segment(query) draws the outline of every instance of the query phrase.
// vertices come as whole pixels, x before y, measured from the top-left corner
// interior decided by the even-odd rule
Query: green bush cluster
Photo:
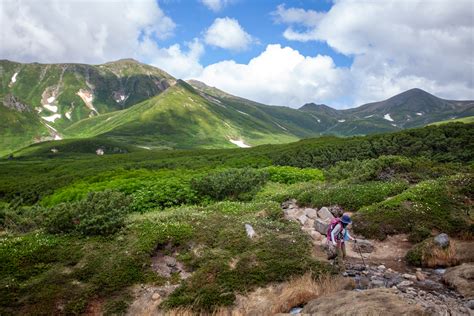
[[[361,209],[354,216],[354,231],[367,237],[385,239],[387,235],[403,233],[413,234],[412,238],[420,239],[433,229],[451,234],[461,234],[469,230],[469,217],[465,203],[464,185],[472,182],[472,173],[433,180],[423,181],[392,198]]]
[[[134,211],[143,212],[156,208],[163,209],[168,207],[177,206],[184,204],[192,204],[200,202],[197,192],[191,188],[189,182],[179,178],[166,178],[157,180],[139,189],[132,194],[133,200],[131,207]]]
[[[249,200],[261,187],[268,179],[268,173],[256,169],[246,168],[240,169],[227,169],[222,171],[212,172],[205,176],[192,179],[191,186],[200,196],[207,196],[215,200],[222,200],[226,199],[237,200]]]
[[[322,185],[313,189],[302,192],[297,198],[298,202],[304,205],[309,205],[315,207],[320,207],[332,205],[338,205],[348,211],[356,211],[361,207],[370,205],[382,201],[407,189],[408,185],[405,181],[382,182],[378,181],[376,182],[369,182],[361,184],[349,184],[343,183]]]
[[[447,175],[452,175],[454,172],[462,170],[462,166],[458,164],[451,164],[447,165],[434,162],[426,158],[420,157],[388,156],[381,156],[374,159],[344,161],[340,161],[325,171],[325,175],[328,180],[333,181],[363,182],[370,181],[384,181],[405,179],[411,183],[415,183],[420,181]]]
[[[324,181],[324,176],[322,171],[318,169],[312,168],[300,168],[288,166],[271,166],[263,169],[269,174],[269,181],[287,184],[293,184],[298,182],[319,181]]]
[[[122,193],[108,190],[101,192],[90,192],[86,199],[72,203],[62,203],[55,206],[50,209],[46,217],[45,226],[48,232],[53,233],[67,233],[76,232],[83,235],[109,235],[116,232],[123,227],[125,218],[129,211],[131,199]]]

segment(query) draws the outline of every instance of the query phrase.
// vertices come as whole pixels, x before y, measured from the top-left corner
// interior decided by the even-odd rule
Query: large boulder
[[[317,213],[319,217],[325,221],[331,221],[334,217],[327,207],[322,207]]]
[[[474,298],[474,263],[464,263],[464,264],[454,267],[447,269],[443,277],[443,281],[450,287],[457,291],[466,298]]]
[[[434,244],[443,249],[447,248],[449,245],[449,237],[447,234],[443,233],[442,233],[438,235],[434,238]]]
[[[355,316],[370,315],[422,315],[426,312],[421,306],[408,304],[399,297],[393,289],[378,288],[361,291],[340,291],[311,301],[302,309],[302,314],[319,315],[351,315]]]
[[[326,235],[329,226],[329,222],[327,222],[321,219],[315,219],[314,224],[314,226],[315,230],[323,235]]]
[[[304,211],[306,216],[311,219],[316,219],[317,217],[317,211],[315,209],[311,208],[305,208],[305,210]]]

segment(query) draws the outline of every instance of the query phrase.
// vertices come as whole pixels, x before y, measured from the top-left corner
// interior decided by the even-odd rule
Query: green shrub
[[[402,181],[395,181],[393,182],[370,182],[362,184],[349,184],[341,183],[333,185],[323,185],[313,189],[302,192],[297,198],[298,202],[304,205],[310,205],[314,207],[321,207],[336,204],[349,211],[356,211],[363,206],[367,206],[384,200],[388,197],[395,195],[405,190],[408,186],[406,182]]]
[[[320,181],[324,180],[324,176],[322,171],[318,169],[312,168],[301,168],[286,166],[271,166],[263,169],[269,174],[269,180],[273,182],[283,183],[287,184],[291,184],[299,182],[305,182],[317,180]]]
[[[191,183],[192,188],[202,196],[208,196],[213,199],[218,200],[230,199],[235,200],[247,200],[251,198],[252,194],[257,192],[260,188],[268,179],[268,173],[254,169],[245,168],[243,169],[229,169],[222,171],[212,173],[200,178],[194,178]]]
[[[135,211],[142,212],[157,208],[161,209],[174,206],[178,206],[184,204],[191,204],[200,202],[197,195],[197,192],[191,188],[189,182],[183,180],[183,179],[171,177],[170,178],[155,180],[153,183],[138,190],[132,194],[133,200],[131,208]]]
[[[423,181],[398,195],[392,198],[361,209],[354,216],[354,231],[368,237],[383,239],[388,235],[414,232],[414,236],[419,235],[418,231],[426,232],[434,229],[454,235],[459,235],[469,230],[469,220],[465,203],[464,187],[465,183],[472,183],[472,174],[467,174],[433,180]]]
[[[102,192],[90,192],[86,199],[73,203],[62,203],[52,208],[49,212],[45,224],[47,231],[53,233],[62,233],[77,232],[83,235],[109,235],[114,233],[120,229],[124,224],[125,217],[129,211],[129,207],[131,199],[120,192],[108,191]]]
[[[41,227],[43,219],[45,212],[45,208],[38,206],[10,206],[6,204],[0,206],[0,228],[10,231],[24,233],[34,230]]]
[[[428,228],[421,226],[416,226],[410,233],[408,237],[408,240],[413,243],[418,243],[422,241],[431,236],[431,232]]]

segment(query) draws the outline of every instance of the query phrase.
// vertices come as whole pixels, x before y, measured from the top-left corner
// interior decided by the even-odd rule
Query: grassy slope
[[[183,82],[179,82],[162,94],[138,104],[128,109],[88,119],[77,123],[65,130],[66,135],[70,137],[89,137],[99,135],[106,138],[117,139],[127,142],[152,147],[195,148],[230,148],[235,147],[228,139],[241,139],[250,145],[257,145],[267,143],[280,143],[294,141],[297,137],[265,121],[249,115],[245,115],[204,98],[195,92],[193,88]]]
[[[84,238],[73,234],[48,234],[40,230],[49,209],[35,208],[14,208],[17,203],[30,204],[29,196],[40,193],[40,198],[60,197],[60,193],[84,191],[108,188],[141,196],[144,186],[163,180],[175,179],[179,185],[183,185],[183,178],[227,167],[268,166],[275,156],[283,152],[299,156],[302,149],[335,148],[330,158],[342,161],[353,158],[350,143],[360,147],[360,139],[321,138],[282,145],[270,145],[244,150],[144,151],[100,157],[85,155],[69,156],[52,159],[39,156],[0,163],[0,198],[13,204],[7,221],[0,212],[0,224],[8,231],[0,237],[0,297],[0,314],[56,314],[60,305],[66,314],[85,312],[90,301],[101,301],[106,312],[119,314],[124,312],[131,299],[130,285],[146,283],[156,285],[179,282],[177,274],[167,279],[159,276],[150,269],[152,257],[158,250],[169,255],[176,250],[178,259],[194,272],[192,277],[181,284],[165,303],[167,307],[192,306],[197,310],[211,310],[220,305],[232,304],[236,294],[311,271],[318,277],[329,270],[312,258],[309,240],[296,223],[283,220],[279,203],[291,197],[315,206],[339,204],[346,210],[356,211],[355,221],[366,225],[357,227],[357,231],[365,235],[383,238],[385,233],[412,232],[420,226],[425,229],[442,229],[459,235],[472,220],[463,215],[472,199],[472,171],[462,164],[440,163],[418,158],[394,157],[339,163],[326,171],[330,183],[306,182],[289,185],[269,182],[253,201],[213,203],[203,206],[185,206],[167,209],[156,208],[144,214],[129,214],[124,228],[113,236]],[[474,125],[450,124],[379,136],[363,137],[382,143],[381,147],[366,147],[367,154],[359,156],[360,160],[387,151],[397,143],[413,146],[403,136],[410,135],[453,161],[472,161],[472,150],[464,142],[472,139],[466,134]],[[465,155],[453,148],[430,142],[443,133],[449,144],[456,143],[465,151]],[[259,237],[249,240],[245,233],[244,223],[252,224]],[[163,192],[162,181],[152,191]],[[438,157],[432,153],[425,153],[428,158]],[[422,155],[425,151],[417,150],[416,155]]]
[[[463,118],[446,120],[432,123],[429,125],[436,125],[447,124],[455,122],[459,122],[468,124],[470,123],[474,123],[474,116],[468,116],[470,117],[465,117]]]
[[[160,93],[174,81],[172,77],[159,69],[128,60],[124,60],[97,66],[78,64],[24,64],[0,60],[0,102],[6,102],[12,98],[23,105],[26,111],[21,112],[0,106],[0,155],[4,155],[41,139],[52,136],[43,123],[48,123],[61,134],[62,130],[70,125],[91,115],[91,111],[77,94],[80,89],[93,90],[94,97],[93,104],[99,113],[105,113],[122,109]],[[39,115],[35,109],[41,107],[42,101],[42,94],[48,90],[47,97],[54,91],[56,98],[53,105],[58,107],[58,113],[63,116],[53,122],[47,122],[40,118],[55,114],[44,107]],[[129,97],[122,102],[117,102],[114,96],[117,91]],[[12,76],[17,73],[16,82],[11,82]],[[66,117],[66,112],[71,112],[71,120]]]

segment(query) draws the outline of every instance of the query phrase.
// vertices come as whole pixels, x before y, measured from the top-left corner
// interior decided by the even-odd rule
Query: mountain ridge
[[[338,110],[323,104],[308,103],[297,109],[281,106],[267,105],[236,96],[196,80],[183,81],[154,66],[144,64],[132,59],[122,59],[98,65],[90,65],[77,63],[61,64],[18,63],[5,60],[0,60],[0,98],[3,104],[0,108],[0,154],[5,154],[36,142],[55,139],[85,137],[105,137],[135,145],[157,148],[216,148],[232,146],[251,146],[267,143],[282,143],[304,138],[325,135],[350,136],[393,131],[474,115],[474,101],[460,101],[444,100],[417,88],[411,89],[383,101],[368,103],[355,108]],[[196,106],[201,111],[191,111]]]

